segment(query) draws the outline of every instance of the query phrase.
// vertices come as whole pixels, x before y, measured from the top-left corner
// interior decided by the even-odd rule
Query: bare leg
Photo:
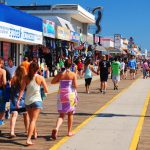
[[[26,143],[29,145],[32,145],[33,144],[31,140],[31,138],[35,129],[36,125],[36,122],[38,118],[39,114],[41,110],[42,109],[35,108],[31,108],[33,109],[29,109],[27,110],[29,115],[30,121],[28,132],[28,135]]]
[[[133,79],[135,79],[135,73],[133,73]]]
[[[107,82],[104,82],[104,90],[106,93],[107,86]]]
[[[4,116],[5,112],[1,112],[0,115],[0,120],[2,120]]]
[[[88,88],[86,84],[85,88],[86,86],[86,94],[88,92]]]
[[[25,128],[25,131],[27,134],[29,126],[29,122],[30,122],[28,113],[24,113],[23,115]]]
[[[105,82],[102,82],[102,91],[104,91],[105,87]]]
[[[34,134],[34,139],[37,139],[38,135],[38,133],[36,127],[37,126],[35,126],[33,134]]]
[[[90,89],[89,85],[87,85],[87,93],[89,93],[89,89]]]
[[[130,73],[130,78],[132,81],[132,73]]]
[[[57,133],[59,129],[63,122],[65,115],[64,113],[60,113],[60,115],[58,119],[56,125],[56,127]]]
[[[101,92],[103,88],[103,82],[101,82],[100,88]]]
[[[72,131],[73,117],[73,112],[69,112],[68,115],[68,136],[72,136],[73,135]]]
[[[116,90],[116,83],[117,82],[113,81],[114,86],[114,90]]]
[[[10,121],[10,136],[15,136],[15,130],[14,132],[15,128],[16,122],[18,116],[18,112],[16,111],[12,113]]]

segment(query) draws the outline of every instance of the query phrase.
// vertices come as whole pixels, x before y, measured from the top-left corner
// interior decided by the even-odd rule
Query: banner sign
[[[121,48],[121,35],[119,34],[115,34],[114,37],[114,48],[119,49]]]
[[[34,44],[42,44],[43,39],[42,32],[38,31],[23,27],[7,23],[3,22],[0,21],[0,39],[12,41],[23,43]]]
[[[49,20],[43,20],[43,35],[47,37],[55,38],[55,23]]]
[[[56,38],[63,40],[70,41],[70,30],[67,29],[60,26],[57,26],[56,29],[57,29]]]
[[[80,42],[80,34],[79,34],[76,32],[71,31],[71,38],[70,38],[72,42],[76,42],[76,43]]]

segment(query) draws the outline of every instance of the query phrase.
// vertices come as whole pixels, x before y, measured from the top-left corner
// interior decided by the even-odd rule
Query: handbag
[[[44,100],[46,97],[46,95],[44,91],[44,89],[41,85],[40,90],[40,92],[42,100]]]

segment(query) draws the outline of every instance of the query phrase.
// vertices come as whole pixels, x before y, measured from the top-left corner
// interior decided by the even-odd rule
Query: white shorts
[[[112,75],[112,80],[115,81],[120,81],[120,75]]]

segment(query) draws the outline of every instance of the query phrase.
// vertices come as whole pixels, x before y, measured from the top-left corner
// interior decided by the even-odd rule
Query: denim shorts
[[[0,88],[0,113],[4,112],[5,110],[6,105],[6,101],[5,101],[3,96],[4,92],[3,94],[3,89]]]
[[[5,112],[6,102],[0,102],[0,113]]]
[[[42,101],[37,101],[29,105],[26,105],[26,109],[37,108],[42,109],[43,108],[42,103]]]

